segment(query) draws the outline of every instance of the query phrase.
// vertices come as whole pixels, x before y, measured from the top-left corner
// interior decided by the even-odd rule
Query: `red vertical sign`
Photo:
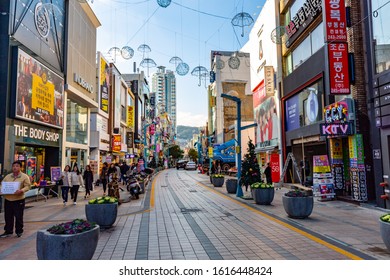
[[[347,42],[346,21],[346,13],[345,0],[324,0],[325,5],[326,25],[326,42]]]
[[[349,94],[350,92],[349,76],[348,59],[348,47],[347,43],[329,43],[328,46],[329,75],[330,85],[330,94]]]
[[[270,161],[271,172],[272,182],[279,182],[280,180],[280,163],[279,154],[271,154]]]

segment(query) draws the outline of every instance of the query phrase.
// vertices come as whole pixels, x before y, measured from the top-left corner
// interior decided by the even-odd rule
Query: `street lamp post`
[[[243,193],[242,189],[240,185],[241,173],[241,168],[242,164],[241,159],[241,99],[237,97],[222,93],[220,97],[225,98],[233,101],[236,102],[237,112],[237,140],[238,144],[237,161],[237,187],[236,196],[238,197],[242,197]]]

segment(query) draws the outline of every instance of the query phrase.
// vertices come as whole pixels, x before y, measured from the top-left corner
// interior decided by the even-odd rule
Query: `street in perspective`
[[[290,219],[283,209],[281,197],[288,189],[275,189],[275,198],[271,205],[257,205],[253,199],[237,198],[235,194],[228,194],[225,187],[215,187],[210,183],[209,176],[193,171],[170,169],[160,172],[154,176],[138,200],[129,200],[129,191],[121,192],[121,198],[124,202],[118,208],[118,215],[114,224],[106,229],[102,229],[93,259],[98,260],[287,260],[314,260],[389,259],[390,255],[379,236],[378,217],[385,213],[374,207],[364,207],[341,201],[315,201],[312,215],[306,219]],[[63,206],[62,199],[55,197],[46,200],[41,197],[37,200],[33,199],[26,204],[25,217],[25,233],[21,240],[16,235],[0,240],[0,260],[37,260],[36,241],[37,231],[47,228],[52,225],[76,218],[85,219],[85,206],[89,200],[82,200],[76,205]],[[90,196],[94,198],[102,195],[102,187],[95,187]],[[251,195],[244,190],[245,196]],[[5,222],[2,216],[1,225]]]

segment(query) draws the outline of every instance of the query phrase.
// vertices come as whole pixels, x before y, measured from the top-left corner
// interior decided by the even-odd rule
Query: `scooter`
[[[140,186],[137,179],[136,180],[135,176],[125,176],[126,178],[126,187],[132,197],[136,199],[139,199],[140,190]]]

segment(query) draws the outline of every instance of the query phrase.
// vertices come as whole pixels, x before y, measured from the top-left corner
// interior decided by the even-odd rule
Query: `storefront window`
[[[313,31],[310,35],[311,39],[311,49],[313,55],[317,51],[324,46],[324,30],[323,23],[320,23]]]
[[[88,144],[87,134],[88,124],[88,109],[76,103],[69,99],[67,101],[67,119],[66,130],[67,128],[66,141],[81,144]]]
[[[390,5],[387,5],[388,0],[372,0],[372,5],[373,15],[372,20],[373,30],[373,34],[375,53],[376,73],[380,73],[389,69],[390,69],[390,30],[388,27],[390,24],[390,17],[388,16],[390,12]]]

